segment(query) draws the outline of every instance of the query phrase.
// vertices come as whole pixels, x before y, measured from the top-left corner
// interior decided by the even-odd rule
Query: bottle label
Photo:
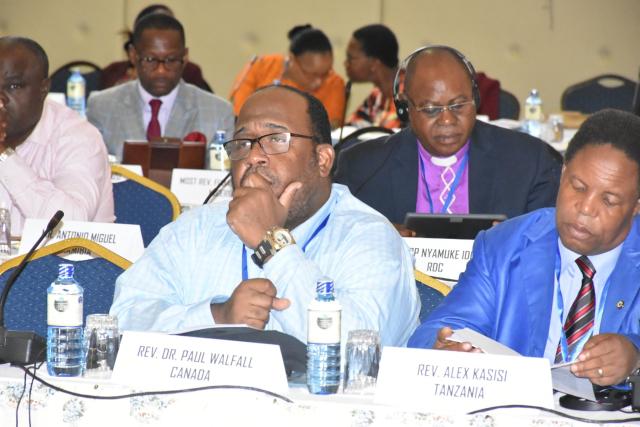
[[[525,119],[530,120],[534,120],[539,121],[543,120],[543,116],[542,109],[541,105],[527,105],[525,109]]]
[[[210,165],[210,169],[215,170],[223,170],[225,171],[230,169],[230,161],[227,154],[222,145],[218,144],[213,144],[210,149],[209,153]]]
[[[68,82],[67,85],[67,97],[70,98],[84,98],[85,96],[85,85],[80,82]]]
[[[341,339],[341,311],[323,311],[309,310],[308,317],[308,333],[307,340],[309,343],[324,344],[333,344],[340,343]]]
[[[83,296],[79,294],[65,295],[67,294],[48,294],[47,299],[47,322],[49,326],[67,326],[69,327],[82,326],[83,322]]]

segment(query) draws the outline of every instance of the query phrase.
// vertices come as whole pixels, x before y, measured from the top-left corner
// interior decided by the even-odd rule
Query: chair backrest
[[[92,91],[100,89],[102,70],[98,65],[88,61],[72,61],[60,67],[51,74],[51,92],[57,92],[66,93],[67,81],[71,74],[71,68],[79,68],[81,73],[85,79],[86,83],[85,98],[87,98]]]
[[[608,74],[599,76],[573,85],[569,87],[563,92],[561,100],[561,106],[564,111],[578,111],[586,114],[590,114],[605,108],[614,108],[626,111],[632,111],[634,94],[637,83],[618,75]]]
[[[417,270],[414,270],[414,274],[417,287],[421,302],[421,308],[419,318],[422,323],[435,307],[437,307],[444,298],[450,291],[450,287],[439,281]]]
[[[336,151],[336,159],[338,153],[343,150],[360,142],[365,141],[372,138],[363,138],[367,133],[377,134],[381,133],[390,135],[396,133],[391,129],[379,126],[371,126],[358,129],[353,132],[345,137],[334,146],[334,150]]]
[[[517,97],[513,94],[503,89],[500,89],[499,98],[499,118],[505,118],[509,119],[518,120],[520,113],[520,105]]]
[[[14,284],[8,296],[5,308],[5,324],[9,329],[35,331],[39,335],[46,337],[47,321],[47,288],[57,277],[59,263],[73,263],[75,270],[74,276],[84,289],[84,316],[97,313],[108,313],[113,300],[116,278],[131,265],[129,261],[94,242],[80,238],[64,240],[44,247],[36,251],[33,257]],[[0,265],[0,289],[3,289],[8,278],[24,256],[19,256]],[[96,258],[80,261],[70,261],[56,255],[71,250],[90,251]]]
[[[114,182],[113,187],[114,204],[116,219],[115,223],[134,224],[140,225],[142,237],[146,248],[163,226],[175,220],[181,212],[179,202],[175,195],[166,188],[151,180],[138,175],[121,166],[111,165],[112,175],[118,175],[127,179],[119,182]]]

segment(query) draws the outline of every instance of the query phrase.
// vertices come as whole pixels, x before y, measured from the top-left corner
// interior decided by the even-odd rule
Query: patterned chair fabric
[[[46,338],[47,330],[47,288],[57,277],[59,263],[72,263],[75,269],[74,277],[84,289],[84,317],[96,313],[108,313],[112,303],[116,278],[132,263],[99,245],[85,239],[74,238],[61,241],[39,249],[20,275],[9,293],[5,309],[5,324],[9,329],[18,330],[33,331]],[[80,261],[69,261],[55,254],[76,248],[81,248],[93,253],[97,258]],[[8,261],[0,266],[0,289],[4,289],[5,283],[22,258],[22,256]]]
[[[421,302],[421,310],[419,316],[421,323],[425,320],[432,310],[436,308],[450,291],[449,287],[443,283],[417,270],[414,270],[414,274],[416,283]]]
[[[120,166],[112,165],[112,175],[118,175],[127,179],[123,181],[114,182],[113,189],[116,223],[140,225],[145,248],[153,240],[163,226],[175,220],[180,212],[180,206],[176,197],[166,188],[146,178],[140,176]]]

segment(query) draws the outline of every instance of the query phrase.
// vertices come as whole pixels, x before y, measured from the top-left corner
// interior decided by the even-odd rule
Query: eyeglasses
[[[184,58],[168,57],[164,59],[160,59],[155,57],[149,56],[141,57],[138,61],[142,68],[148,71],[152,71],[157,69],[161,63],[164,67],[167,71],[177,71],[184,62]]]
[[[407,97],[410,103],[417,111],[422,113],[431,118],[436,118],[445,111],[448,111],[457,116],[467,112],[469,106],[475,104],[474,100],[451,104],[444,106],[437,106],[429,105],[418,107],[411,99]]]
[[[246,158],[250,152],[253,144],[257,143],[265,153],[269,155],[286,153],[289,150],[291,137],[310,139],[314,138],[311,136],[288,132],[280,132],[260,136],[256,138],[244,138],[231,140],[224,143],[224,147],[231,161],[240,160]]]

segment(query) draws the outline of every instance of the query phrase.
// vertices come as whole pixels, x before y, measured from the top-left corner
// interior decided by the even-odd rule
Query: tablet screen
[[[452,214],[436,214],[414,213],[407,213],[404,225],[409,229],[415,231],[418,237],[438,238],[461,239],[474,239],[479,232],[493,226],[494,222],[499,222],[507,219],[505,215],[497,214],[464,214],[460,215]]]

